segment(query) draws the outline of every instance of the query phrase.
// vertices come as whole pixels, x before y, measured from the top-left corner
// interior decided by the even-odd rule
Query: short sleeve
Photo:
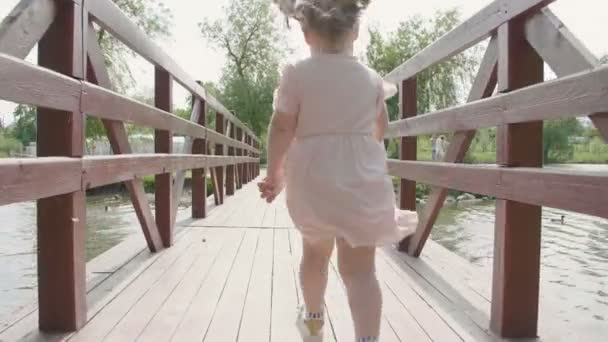
[[[296,85],[295,72],[295,67],[290,64],[283,68],[282,74],[277,88],[274,93],[273,106],[275,112],[291,114],[298,114],[299,110],[299,103]]]

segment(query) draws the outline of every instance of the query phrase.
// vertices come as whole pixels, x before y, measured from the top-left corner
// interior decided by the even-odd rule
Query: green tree
[[[572,159],[574,152],[574,146],[571,141],[572,137],[580,136],[583,132],[583,128],[578,119],[574,118],[550,121],[545,122],[544,126],[543,137],[544,144],[543,153],[544,161],[548,163],[565,162]]]
[[[18,140],[25,146],[32,142],[36,141],[36,111],[35,107],[30,106],[26,105],[18,105],[15,109],[13,114],[14,118],[14,122],[11,127],[11,134],[14,138]]]
[[[606,55],[605,55],[601,58],[600,62],[601,60],[601,63],[606,64],[608,64],[608,54]]]
[[[370,41],[366,53],[366,57],[370,66],[382,74],[387,74],[441,37],[460,23],[460,14],[456,8],[444,11],[439,11],[431,18],[416,16],[411,17],[400,24],[396,31],[383,33],[376,29],[370,29]],[[467,85],[471,83],[475,71],[479,63],[479,54],[477,49],[473,48],[446,61],[421,72],[417,77],[418,113],[426,113],[436,109],[452,106],[458,103]],[[397,119],[398,115],[398,98],[394,97],[388,101],[389,112],[392,120]]]
[[[284,36],[276,29],[273,13],[271,8],[272,2],[265,0],[230,0],[224,10],[224,16],[216,20],[204,20],[200,25],[203,37],[216,48],[221,50],[225,55],[227,60],[219,86],[221,102],[238,117],[252,128],[256,134],[261,135],[266,128],[272,108],[272,98],[279,76],[278,69],[280,60],[284,57],[285,43]]]

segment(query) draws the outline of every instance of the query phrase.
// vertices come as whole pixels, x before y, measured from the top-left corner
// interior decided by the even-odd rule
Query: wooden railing
[[[85,248],[86,216],[85,193],[88,189],[119,182],[125,183],[150,250],[155,251],[172,245],[177,206],[182,194],[185,170],[192,170],[192,217],[203,218],[206,214],[206,169],[210,170],[216,204],[222,204],[225,195],[232,195],[237,189],[257,176],[259,169],[259,141],[255,134],[196,82],[138,28],[109,0],[22,0],[0,25],[0,99],[37,106],[37,159],[0,159],[0,205],[37,199],[37,220],[39,325],[42,330],[77,330],[86,320]],[[155,66],[155,107],[149,106],[113,91],[93,22],[107,31]],[[114,155],[90,157],[84,156],[84,127],[86,115],[101,119],[107,133]],[[155,129],[155,154],[141,155],[131,154],[125,122]],[[178,82],[192,94],[193,102],[191,121],[185,120],[171,113],[173,80]],[[145,194],[141,177],[145,175],[155,175],[155,213],[154,217]],[[186,153],[172,154],[172,138],[174,134],[186,136]],[[38,66],[22,61],[38,43]],[[205,127],[207,110],[215,112],[216,130]]]
[[[389,170],[392,175],[402,178],[399,201],[402,208],[413,210],[416,206],[416,181],[434,186],[421,215],[419,225],[415,235],[401,243],[400,248],[414,256],[419,256],[445,201],[448,188],[497,197],[496,213],[491,328],[500,335],[510,337],[536,337],[538,320],[541,219],[541,205],[608,218],[608,172],[589,172],[565,171],[543,168],[543,120],[589,116],[603,138],[608,142],[608,67],[602,67],[599,62],[546,7],[552,0],[496,0],[469,19],[387,75],[386,80],[400,85],[400,107],[402,119],[391,123],[386,135],[386,139],[401,138],[400,160],[389,160]],[[490,39],[466,104],[422,115],[417,112],[416,76],[428,67],[442,62],[486,39]],[[477,130],[497,126],[497,166],[478,166],[461,164]],[[455,132],[442,164],[416,161],[416,136],[447,132]],[[544,83],[544,61],[548,64],[560,78]]]

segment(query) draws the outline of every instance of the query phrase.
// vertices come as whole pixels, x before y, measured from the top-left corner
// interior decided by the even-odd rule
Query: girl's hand
[[[261,194],[261,198],[265,199],[267,203],[273,202],[276,197],[280,194],[284,187],[284,180],[282,176],[269,177],[270,176],[265,178],[262,182],[258,183],[259,190]]]

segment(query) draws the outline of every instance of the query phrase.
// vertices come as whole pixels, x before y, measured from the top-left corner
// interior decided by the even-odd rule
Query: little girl
[[[275,0],[286,15],[300,21],[306,43],[310,46],[311,56],[297,63],[285,67],[275,97],[268,141],[268,177],[259,185],[262,197],[269,202],[273,201],[286,184],[286,195],[289,212],[303,239],[303,252],[300,269],[300,279],[305,306],[298,320],[298,326],[304,341],[322,341],[324,317],[324,298],[329,260],[335,245],[337,245],[339,271],[346,288],[358,342],[378,341],[380,329],[382,299],[379,284],[375,274],[375,255],[377,246],[399,241],[415,229],[417,218],[415,212],[396,211],[393,185],[387,172],[386,155],[382,141],[388,122],[385,100],[386,95],[382,78],[374,71],[360,63],[353,55],[353,42],[357,39],[360,13],[369,5],[369,0]]]

